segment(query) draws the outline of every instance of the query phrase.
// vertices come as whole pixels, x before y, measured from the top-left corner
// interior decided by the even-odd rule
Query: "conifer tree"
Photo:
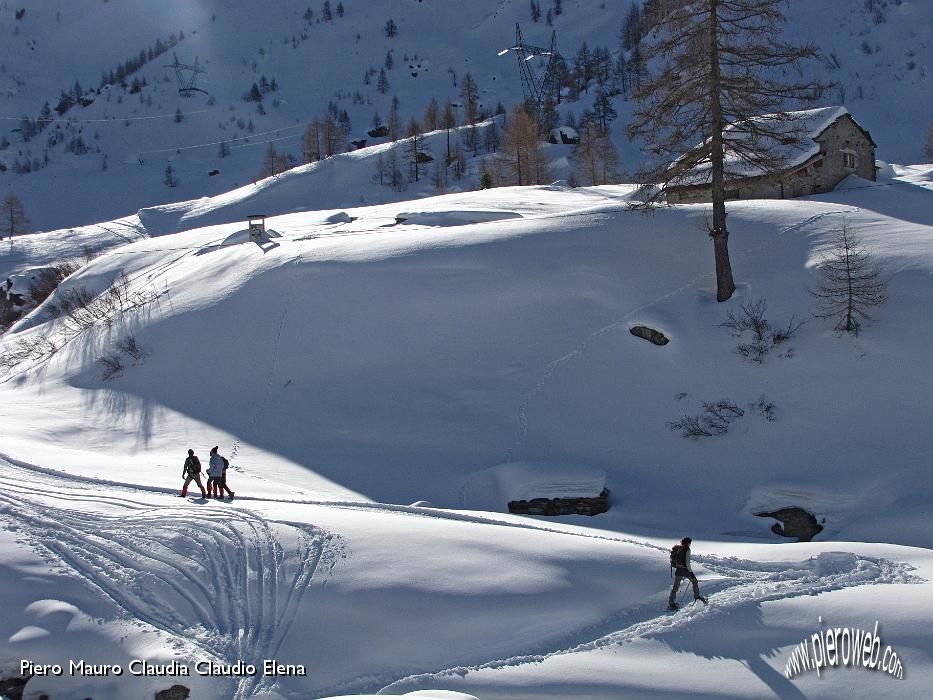
[[[803,60],[818,56],[814,45],[791,45],[782,40],[779,33],[786,19],[781,9],[784,0],[655,0],[645,5],[645,27],[650,38],[643,57],[655,70],[643,79],[635,97],[638,103],[628,128],[630,138],[642,138],[656,160],[638,176],[646,187],[641,191],[651,201],[661,198],[667,186],[698,166],[709,168],[713,207],[712,221],[709,232],[714,248],[718,301],[728,300],[735,290],[728,250],[728,231],[726,226],[723,130],[731,123],[741,123],[750,143],[763,144],[768,137],[787,138],[788,131],[753,118],[785,107],[787,101],[815,99],[827,85],[792,74]],[[779,167],[778,158],[761,147],[742,155],[748,163],[770,171]]]
[[[456,114],[453,105],[448,99],[445,103],[441,116],[440,127],[446,130],[446,149],[445,164],[450,166],[451,160],[451,151],[450,136],[451,130],[457,126]]]
[[[843,222],[841,228],[834,233],[830,246],[824,253],[818,267],[822,280],[818,287],[810,291],[818,301],[818,310],[815,315],[819,318],[836,319],[836,331],[858,334],[863,320],[872,320],[868,310],[887,302],[887,285],[878,267],[873,261],[870,253],[856,234]]]
[[[18,236],[27,233],[31,222],[25,211],[24,207],[20,199],[14,193],[8,193],[4,198],[0,204],[0,234],[5,234],[10,238],[11,248],[12,250],[12,240],[14,236]],[[0,240],[2,240],[3,235],[0,235]]]
[[[423,121],[424,122],[423,127],[426,133],[438,129],[438,117],[439,107],[436,99],[432,97],[425,110]]]
[[[501,173],[500,181],[518,185],[544,184],[548,181],[547,159],[538,137],[538,127],[533,117],[521,106],[515,106],[503,129],[500,149],[497,160]]]

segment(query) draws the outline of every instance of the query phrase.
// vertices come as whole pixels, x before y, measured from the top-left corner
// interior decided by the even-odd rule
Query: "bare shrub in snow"
[[[754,407],[763,418],[770,422],[774,422],[776,419],[776,407],[774,403],[767,398],[765,394],[762,394],[759,399],[754,405]]]
[[[794,337],[802,324],[793,317],[785,327],[776,330],[765,317],[767,304],[765,299],[742,302],[739,315],[730,310],[727,318],[718,325],[726,329],[735,337],[741,337],[747,333],[751,334],[750,342],[739,342],[736,349],[739,355],[755,363],[762,363],[765,357],[774,346],[786,342]]]
[[[77,286],[62,293],[48,308],[54,316],[60,316],[66,329],[75,332],[80,332],[100,322],[109,325],[118,314],[144,306],[156,299],[156,293],[148,290],[138,291],[130,291],[130,281],[122,271],[113,284],[96,297],[83,286]]]
[[[0,368],[10,371],[23,362],[30,360],[37,361],[53,354],[58,348],[48,336],[40,334],[24,338],[5,346],[0,354]]]
[[[703,413],[695,415],[684,415],[678,420],[667,423],[668,428],[673,431],[679,431],[684,438],[695,438],[715,436],[726,433],[731,422],[744,415],[744,410],[728,398],[715,402],[702,402]]]
[[[117,345],[119,349],[135,360],[140,360],[145,357],[145,353],[139,346],[134,334],[127,334]]]
[[[121,356],[115,353],[107,353],[98,359],[98,363],[102,366],[102,371],[101,378],[106,381],[112,378],[123,371],[124,368]]]
[[[36,305],[40,304],[51,295],[63,280],[78,270],[80,266],[76,263],[72,262],[64,262],[53,266],[39,273],[37,281],[30,285],[29,290],[29,295]]]

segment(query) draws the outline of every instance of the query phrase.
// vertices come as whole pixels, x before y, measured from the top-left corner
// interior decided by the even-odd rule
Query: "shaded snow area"
[[[0,679],[18,672],[21,660],[65,666],[63,676],[32,676],[25,698],[148,698],[177,682],[191,688],[191,698],[290,700],[381,693],[440,700],[554,698],[917,698],[933,684],[930,432],[933,328],[925,321],[933,296],[933,199],[929,166],[891,166],[877,183],[849,180],[837,192],[794,200],[729,202],[730,249],[739,291],[730,302],[716,304],[706,205],[669,206],[649,216],[628,209],[631,186],[505,188],[400,202],[303,211],[300,191],[281,195],[282,213],[254,209],[237,194],[182,211],[195,228],[114,241],[1,338],[0,395]],[[889,300],[857,336],[841,336],[813,313],[818,261],[843,221],[865,241],[889,281]],[[874,630],[897,653],[905,676],[844,667],[784,675],[793,648],[832,627]],[[758,364],[744,360],[721,322],[759,298],[774,328],[805,322]],[[179,497],[185,453],[193,448],[206,468],[213,445],[228,459],[233,502]],[[525,517],[506,513],[508,499],[595,496],[610,489],[610,511],[596,516]],[[681,611],[667,613],[670,547],[686,535],[693,537],[691,560],[708,607],[681,590]],[[70,239],[62,232],[36,237],[19,261],[25,270],[119,230],[111,221]],[[687,440],[671,424],[725,398],[741,410],[722,435]],[[772,520],[754,514],[794,507],[808,511],[823,528],[812,543],[796,543],[771,532]],[[133,659],[190,670],[188,676],[71,676],[67,663],[77,660],[128,668]],[[195,664],[235,665],[255,665],[256,674],[201,676]],[[94,313],[81,323],[55,311],[79,296]],[[648,325],[671,340],[662,348],[630,334],[633,325]],[[249,239],[245,214],[269,213],[264,237]],[[267,659],[304,675],[265,672]]]

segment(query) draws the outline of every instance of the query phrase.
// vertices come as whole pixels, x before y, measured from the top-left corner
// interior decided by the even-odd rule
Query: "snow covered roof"
[[[770,172],[765,166],[749,159],[746,154],[750,152],[767,153],[784,169],[797,167],[819,152],[820,147],[816,140],[824,131],[842,117],[851,114],[843,105],[764,115],[753,118],[757,133],[753,136],[738,123],[728,125],[723,132],[725,144],[725,170],[727,179],[755,177],[765,175]],[[671,182],[671,186],[693,186],[710,184],[711,178],[710,171],[711,165],[708,160],[690,169]]]

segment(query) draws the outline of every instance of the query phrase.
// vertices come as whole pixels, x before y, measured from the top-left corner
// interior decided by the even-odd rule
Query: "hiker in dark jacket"
[[[193,449],[188,449],[188,456],[185,461],[183,469],[183,478],[185,479],[182,491],[180,497],[186,497],[188,488],[192,480],[195,481],[201,491],[202,499],[207,497],[205,489],[201,481],[201,465],[199,459],[194,453]]]
[[[683,579],[686,578],[692,582],[694,600],[708,604],[707,598],[700,595],[698,581],[691,568],[690,559],[690,550],[691,538],[685,536],[680,544],[673,547],[670,554],[670,560],[673,571],[674,581],[670,594],[668,610],[674,610],[678,609],[675,599]]]

